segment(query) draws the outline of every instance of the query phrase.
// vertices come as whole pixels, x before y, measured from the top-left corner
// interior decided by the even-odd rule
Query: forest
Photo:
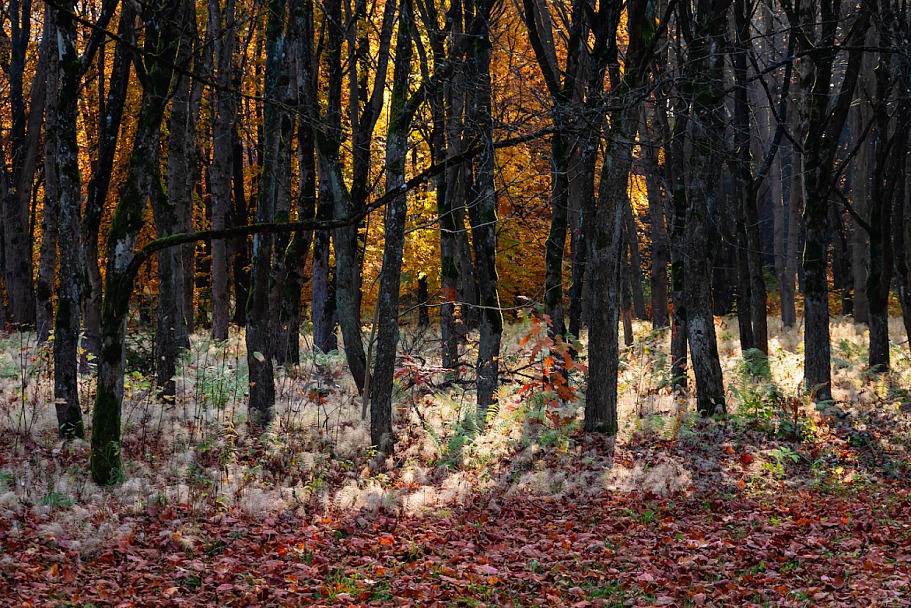
[[[497,606],[903,606],[911,595],[911,104],[911,14],[906,0],[1,0],[0,9],[0,554],[0,606],[338,605]]]

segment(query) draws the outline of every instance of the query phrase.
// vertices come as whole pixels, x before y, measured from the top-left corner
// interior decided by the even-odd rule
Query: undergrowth
[[[508,327],[504,336],[502,385],[486,420],[476,418],[470,375],[440,368],[434,336],[405,329],[396,381],[394,422],[398,439],[396,454],[377,469],[369,466],[375,455],[369,443],[369,427],[341,353],[314,353],[305,334],[302,363],[278,371],[276,421],[267,434],[251,435],[246,423],[247,368],[242,335],[234,334],[224,343],[196,335],[180,363],[174,404],[157,402],[150,376],[137,369],[125,381],[123,450],[127,467],[125,482],[112,491],[101,491],[87,480],[87,442],[62,443],[56,436],[49,351],[29,333],[0,338],[0,513],[35,512],[60,535],[80,540],[87,555],[123,533],[129,513],[184,504],[200,517],[234,509],[253,514],[290,510],[310,515],[362,509],[430,516],[480,493],[529,493],[553,496],[577,492],[644,492],[666,496],[708,488],[734,492],[784,483],[808,484],[838,493],[881,479],[906,479],[911,448],[909,383],[911,360],[903,348],[894,347],[892,372],[869,376],[857,362],[837,367],[833,389],[838,406],[851,415],[839,421],[822,414],[801,386],[801,345],[798,330],[772,322],[769,358],[737,350],[732,321],[722,318],[718,329],[730,416],[706,420],[695,415],[691,395],[673,393],[667,332],[637,324],[635,344],[621,350],[620,401],[621,432],[616,439],[583,434],[585,341],[549,335],[546,317],[533,314]],[[832,326],[838,354],[853,359],[865,338],[847,321]],[[103,504],[111,525],[96,526],[90,513]],[[92,381],[82,376],[84,409],[91,403]],[[463,359],[471,362],[473,344],[469,336]]]

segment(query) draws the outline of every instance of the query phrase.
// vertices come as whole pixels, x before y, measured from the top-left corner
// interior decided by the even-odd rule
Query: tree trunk
[[[640,253],[637,221],[632,209],[631,202],[628,195],[624,207],[624,234],[630,262],[628,269],[630,277],[630,283],[633,311],[637,319],[642,320],[647,319],[643,289],[642,265]]]
[[[858,47],[849,51],[846,75],[834,105],[834,109],[830,108],[832,69],[837,51],[834,45],[838,20],[838,2],[834,0],[822,0],[821,5],[822,26],[818,44],[827,50],[812,57],[814,78],[809,98],[807,130],[804,142],[804,200],[803,223],[805,231],[805,242],[803,253],[805,316],[805,385],[817,401],[831,401],[831,350],[829,326],[827,268],[829,194],[834,176],[833,166],[839,137],[843,129],[857,80],[862,52]],[[855,36],[864,34],[867,23],[867,11],[861,10],[852,32]],[[816,19],[815,15],[800,15],[806,20],[812,22]]]
[[[128,270],[133,254],[137,236],[144,224],[143,215],[151,190],[161,190],[159,151],[160,131],[173,69],[177,36],[175,24],[168,18],[177,12],[179,0],[170,0],[157,9],[150,9],[144,14],[145,28],[144,53],[161,57],[162,62],[152,62],[148,65],[137,128],[126,181],[113,217],[108,238],[108,256],[102,317],[102,337],[97,388],[93,413],[91,448],[91,473],[94,483],[108,485],[122,481],[120,429],[124,374],[124,343],[132,285]]]
[[[649,131],[648,118],[644,109],[640,130],[640,139],[643,143],[642,152],[648,201],[648,214],[650,229],[651,251],[651,269],[650,276],[652,319],[652,325],[655,329],[669,326],[668,303],[668,271],[669,257],[667,228],[665,222],[665,205],[660,184],[655,139]]]
[[[803,180],[802,157],[800,150],[794,145],[791,149],[790,176],[790,184],[787,211],[787,222],[788,230],[785,244],[784,263],[784,273],[781,282],[781,312],[783,327],[793,327],[796,323],[796,286],[795,282],[796,266],[799,260],[798,245],[803,203]]]
[[[250,295],[247,311],[246,339],[249,376],[249,421],[255,429],[266,429],[274,417],[275,392],[270,298],[270,282],[272,271],[274,237],[270,234],[258,234],[253,237],[253,247]],[[282,109],[268,102],[264,109],[263,165],[257,203],[257,222],[266,223],[275,221],[280,184],[280,173],[283,169],[288,149],[289,120]],[[285,31],[286,0],[270,0],[268,10],[264,98],[268,100],[285,101],[288,84],[288,75],[284,59],[286,42]]]
[[[497,402],[496,394],[498,385],[500,345],[503,323],[498,291],[497,254],[497,197],[494,181],[494,167],[493,130],[490,61],[490,11],[493,3],[485,2],[478,8],[477,18],[482,20],[478,40],[482,41],[468,53],[468,68],[470,88],[469,103],[466,113],[471,130],[485,148],[476,160],[474,181],[471,194],[474,203],[469,209],[479,301],[479,337],[477,367],[477,417],[480,424],[485,423],[489,407]]]
[[[103,111],[99,117],[98,154],[92,177],[88,185],[84,216],[82,242],[86,274],[83,305],[83,318],[84,330],[83,347],[85,352],[96,359],[100,356],[101,342],[102,293],[103,281],[99,261],[99,232],[111,180],[130,76],[130,52],[121,42],[116,47]],[[122,5],[117,34],[121,40],[130,40],[133,36],[135,13],[131,4]]]
[[[247,237],[238,237],[231,242],[232,272],[234,284],[235,303],[233,323],[241,327],[246,327],[246,311],[250,290],[250,255]],[[249,221],[246,200],[244,173],[243,146],[239,136],[237,124],[235,121],[232,131],[232,170],[233,200],[233,226],[239,226],[246,225]]]
[[[405,110],[408,94],[408,78],[411,70],[413,15],[411,0],[401,0],[395,58],[395,63],[390,104],[390,121],[386,142],[386,193],[403,192],[387,205],[385,227],[385,243],[377,306],[377,338],[376,361],[372,378],[371,413],[371,443],[380,455],[389,455],[393,453],[395,438],[392,425],[392,400],[397,346],[399,335],[398,323],[401,276],[407,214],[407,198],[404,193],[405,185],[405,166],[410,119]]]
[[[719,92],[722,57],[716,52],[723,34],[727,4],[722,1],[710,3],[700,7],[694,19],[696,36],[689,41],[686,86],[691,88],[688,95],[692,100],[692,116],[690,125],[693,147],[691,178],[687,195],[685,238],[685,252],[686,258],[684,296],[686,311],[687,334],[696,382],[697,409],[704,416],[726,412],[723,380],[717,348],[709,276],[709,243],[708,234],[710,214],[715,213],[719,188],[719,163],[722,146],[721,128],[722,98]]]
[[[236,102],[233,92],[229,91],[233,77],[233,66],[235,34],[234,0],[226,0],[222,14],[221,0],[208,0],[209,13],[208,22],[213,31],[217,87],[214,93],[214,107],[212,157],[210,172],[212,197],[212,228],[217,230],[230,226],[232,161],[233,151],[232,133],[236,118]],[[228,253],[229,241],[219,239],[212,242],[212,337],[216,340],[227,340],[230,317],[230,267]]]
[[[58,97],[52,105],[56,113],[50,133],[56,155],[56,176],[59,182],[60,236],[59,240],[60,272],[54,342],[54,392],[59,432],[64,439],[85,436],[78,391],[78,347],[81,292],[84,281],[83,266],[81,262],[81,199],[82,193],[77,136],[78,98],[83,72],[76,49],[77,34],[72,14],[76,4],[72,1],[62,9],[54,11],[56,30],[58,69],[57,90],[49,93]]]
[[[42,344],[47,341],[54,324],[53,296],[58,258],[57,249],[59,230],[59,181],[57,175],[57,99],[59,62],[57,52],[48,53],[47,101],[45,109],[44,178],[44,193],[38,275],[36,285],[36,328],[38,342]],[[55,30],[52,7],[46,7],[45,29],[44,35],[47,40],[53,39]]]
[[[46,92],[48,40],[42,43],[41,54],[31,87],[31,99],[26,100],[23,88],[28,49],[32,34],[31,29],[33,8],[31,0],[23,0],[9,5],[10,30],[8,38],[9,50],[8,67],[4,68],[8,76],[7,88],[10,107],[9,134],[9,161],[3,165],[7,187],[0,204],[0,229],[2,233],[3,261],[2,272],[12,325],[27,328],[35,325],[35,295],[32,282],[32,242],[29,236],[29,208],[39,153]]]
[[[181,223],[181,218],[192,206],[192,169],[195,127],[190,104],[190,78],[179,74],[174,86],[168,130],[167,190],[156,191],[154,184],[151,195],[157,238],[188,231],[189,227]],[[160,399],[173,400],[176,393],[175,377],[177,369],[177,359],[181,351],[189,348],[189,323],[184,310],[183,291],[183,258],[181,248],[169,248],[158,253],[158,291],[155,350],[157,394]],[[183,71],[191,68],[196,31],[196,18],[195,5],[186,0],[179,5],[177,18],[181,21],[179,49],[176,60]],[[197,61],[194,68],[200,68]]]

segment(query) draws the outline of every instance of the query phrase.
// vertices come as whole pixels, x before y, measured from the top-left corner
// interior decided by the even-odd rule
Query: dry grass
[[[31,334],[15,334],[0,342],[0,518],[29,510],[40,523],[41,533],[90,556],[131,533],[134,514],[170,504],[190,504],[200,516],[234,508],[250,514],[293,509],[303,516],[342,510],[397,511],[411,516],[432,513],[486,491],[556,495],[573,492],[645,492],[667,496],[701,483],[736,483],[702,446],[707,430],[693,416],[691,398],[673,396],[668,389],[668,336],[637,322],[637,343],[622,353],[620,435],[604,444],[538,420],[516,394],[527,378],[507,375],[499,394],[501,406],[480,436],[471,423],[473,396],[461,383],[432,387],[419,384],[397,394],[395,420],[399,440],[397,456],[378,469],[370,469],[369,429],[341,354],[308,354],[298,369],[279,372],[277,414],[273,428],[262,437],[249,434],[246,422],[246,363],[242,336],[235,334],[221,345],[197,335],[179,370],[177,403],[166,407],[156,401],[150,381],[138,372],[128,376],[125,389],[123,436],[126,482],[110,491],[97,488],[87,478],[88,445],[81,441],[64,443],[57,439],[48,351],[37,347]],[[860,421],[883,415],[893,416],[904,432],[881,438],[885,449],[908,458],[908,416],[898,413],[903,393],[896,388],[910,385],[911,361],[905,345],[893,345],[894,370],[885,378],[869,379],[865,369],[866,337],[851,322],[836,318],[832,326],[836,402],[852,409]],[[770,321],[771,379],[783,395],[800,397],[803,327],[783,328],[775,319]],[[743,382],[735,320],[721,318],[716,325],[727,387]],[[519,345],[528,325],[512,325],[504,338],[504,365],[514,370],[525,364],[528,351]],[[686,456],[670,449],[657,455],[640,451],[641,445],[672,438],[694,447]],[[436,364],[433,343],[408,335],[406,341],[417,359]],[[581,402],[562,405],[563,418],[581,418]],[[88,375],[82,380],[83,403],[90,403],[93,385]],[[892,336],[904,336],[899,319],[891,325]],[[815,417],[806,409],[800,414],[812,427]],[[183,531],[180,542],[192,543],[191,531]],[[731,392],[729,404],[739,399]]]

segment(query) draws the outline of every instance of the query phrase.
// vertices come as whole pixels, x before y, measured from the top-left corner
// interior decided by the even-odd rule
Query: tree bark
[[[270,282],[272,272],[274,237],[270,234],[258,234],[253,237],[253,247],[250,296],[247,308],[246,340],[249,375],[249,421],[255,429],[266,429],[274,417],[275,391],[271,319]],[[275,220],[280,184],[280,173],[283,169],[289,143],[286,139],[290,129],[289,120],[284,111],[268,102],[264,109],[264,123],[263,164],[257,203],[257,222],[270,223]],[[286,0],[270,0],[268,7],[264,96],[266,100],[285,101],[289,81],[285,60],[285,44]]]
[[[108,192],[109,191],[130,76],[130,52],[121,42],[116,47],[103,110],[99,117],[98,154],[97,161],[87,188],[87,197],[84,213],[82,241],[86,278],[82,307],[84,330],[83,347],[85,352],[97,359],[101,352],[101,328],[103,280],[99,260],[99,233]],[[117,35],[121,40],[128,41],[133,38],[135,13],[131,4],[127,3],[122,6]]]
[[[727,4],[723,0],[699,4],[694,20],[694,30],[690,33],[685,91],[690,100],[692,116],[689,121],[693,150],[691,177],[687,194],[685,237],[685,253],[686,257],[684,295],[688,341],[695,375],[697,409],[703,417],[726,412],[723,380],[717,348],[709,276],[709,217],[716,209],[718,192],[723,104],[719,90],[722,58],[717,52],[723,36]]]
[[[668,273],[669,255],[667,227],[665,221],[665,203],[659,180],[660,175],[656,151],[656,139],[650,131],[646,112],[644,109],[640,129],[640,142],[642,142],[642,152],[648,201],[648,212],[651,246],[651,270],[649,278],[651,291],[652,325],[655,329],[669,326],[668,303]]]
[[[169,18],[177,13],[180,0],[169,0],[158,7],[146,9],[143,14],[145,25],[144,53],[161,57],[162,61],[149,63],[144,69],[142,102],[126,181],[113,217],[108,238],[108,255],[102,316],[102,338],[97,387],[93,415],[91,447],[91,473],[93,482],[107,486],[123,479],[120,442],[124,371],[124,342],[133,280],[128,272],[133,256],[137,236],[143,225],[143,213],[152,190],[161,191],[159,152],[160,132],[172,74],[178,36],[175,25]]]
[[[466,111],[470,132],[484,146],[476,161],[474,173],[475,177],[471,191],[473,202],[469,209],[479,301],[479,340],[476,372],[477,382],[477,416],[479,424],[485,424],[489,407],[497,402],[496,394],[498,385],[500,345],[503,323],[498,290],[497,255],[497,197],[494,181],[494,162],[492,104],[491,94],[490,15],[493,3],[486,1],[478,4],[475,18],[481,22],[476,44],[469,52],[467,60],[468,80],[470,84],[469,105]]]
[[[78,346],[81,292],[84,282],[83,265],[81,261],[81,200],[82,192],[77,140],[78,96],[83,70],[76,48],[77,35],[72,13],[76,4],[71,0],[63,9],[54,11],[58,66],[57,90],[49,92],[58,98],[52,105],[56,113],[49,136],[53,139],[56,156],[55,172],[59,185],[60,236],[59,241],[60,267],[54,342],[54,391],[59,433],[66,439],[85,436],[78,391]]]
[[[3,279],[9,307],[9,319],[13,325],[25,328],[35,326],[35,295],[32,280],[32,243],[29,237],[29,207],[37,165],[46,94],[47,64],[46,50],[42,53],[31,86],[31,98],[26,100],[24,90],[25,71],[29,44],[31,39],[32,15],[32,0],[14,0],[9,3],[8,12],[10,18],[8,80],[8,95],[10,107],[9,138],[9,162],[4,164],[6,189],[0,208],[3,254]]]
[[[44,193],[38,275],[36,283],[36,327],[38,343],[46,343],[54,324],[54,304],[53,299],[56,272],[58,260],[57,249],[59,230],[59,181],[57,175],[57,147],[56,143],[57,125],[57,100],[59,63],[56,52],[48,52],[47,100],[45,105],[44,178]],[[52,7],[45,7],[46,12],[44,36],[46,40],[54,39],[55,27]]]
[[[184,221],[192,207],[194,176],[195,121],[191,105],[191,81],[187,76],[179,74],[174,85],[168,129],[167,189],[150,193],[157,237],[161,238],[188,231],[190,227]],[[188,318],[183,295],[184,259],[182,248],[162,250],[158,255],[158,295],[156,313],[155,353],[157,394],[160,399],[173,400],[176,393],[175,378],[179,353],[189,348],[189,332],[192,320]],[[196,33],[196,14],[195,3],[184,0],[179,4],[177,17],[180,21],[180,38],[178,51],[175,60],[182,70],[199,69],[199,62],[192,62]]]
[[[229,91],[233,78],[233,67],[235,34],[235,0],[226,0],[222,11],[221,0],[208,0],[208,23],[213,32],[217,87],[214,92],[214,113],[211,169],[212,213],[212,229],[226,228],[230,223],[232,189],[231,185],[233,154],[232,134],[236,118],[236,101],[233,92]],[[231,272],[227,240],[217,240],[212,242],[212,337],[216,340],[227,340],[230,317],[230,282]]]
[[[405,166],[410,120],[405,108],[409,91],[408,80],[411,69],[412,50],[413,10],[411,0],[402,0],[400,4],[393,82],[390,103],[390,121],[386,141],[386,193],[401,191],[401,195],[392,200],[386,210],[385,243],[377,306],[377,338],[376,361],[372,378],[371,413],[371,443],[380,455],[389,455],[393,453],[395,438],[392,425],[392,400],[397,346],[399,335],[398,323],[401,277],[407,215],[407,198],[405,194]]]

